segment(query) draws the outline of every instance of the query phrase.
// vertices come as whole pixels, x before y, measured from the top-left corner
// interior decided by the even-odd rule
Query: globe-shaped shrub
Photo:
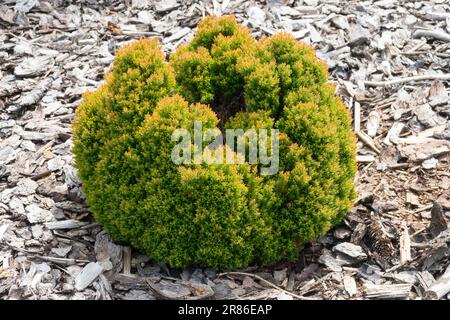
[[[312,48],[295,40],[291,35],[282,33],[256,41],[247,29],[237,23],[233,17],[207,17],[199,23],[198,30],[192,41],[176,50],[167,62],[156,39],[143,39],[123,47],[117,54],[111,74],[105,77],[105,83],[96,91],[85,95],[83,103],[78,107],[74,124],[74,151],[84,193],[96,219],[115,240],[129,243],[152,258],[175,267],[191,265],[209,266],[215,268],[241,268],[253,263],[263,265],[297,256],[303,243],[321,235],[341,220],[351,206],[355,195],[353,180],[356,172],[355,143],[348,111],[343,103],[334,93],[334,87],[327,82],[327,66],[317,59]],[[195,121],[201,121],[203,128],[279,129],[279,171],[275,174],[262,176],[260,163],[223,164],[193,163],[174,164],[170,155],[177,142],[172,139],[173,130],[182,128],[193,134]]]

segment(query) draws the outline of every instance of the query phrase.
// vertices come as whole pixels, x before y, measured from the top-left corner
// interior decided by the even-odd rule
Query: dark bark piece
[[[435,201],[432,208],[431,213],[431,222],[429,227],[429,231],[433,237],[433,238],[440,234],[443,231],[447,229],[447,224],[444,215],[442,207],[437,201]]]
[[[442,244],[439,246],[430,248],[424,252],[423,257],[424,257],[422,261],[422,270],[430,270],[432,266],[443,259],[449,255],[450,251],[447,245],[446,244]]]
[[[301,272],[301,273],[296,275],[296,280],[300,282],[307,280],[319,267],[319,265],[314,263],[312,263],[304,268]]]
[[[130,247],[123,247],[123,273],[126,274],[131,274],[131,266],[132,252]]]

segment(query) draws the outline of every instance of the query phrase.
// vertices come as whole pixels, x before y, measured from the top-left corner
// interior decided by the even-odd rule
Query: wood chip
[[[393,284],[375,285],[367,283],[363,285],[364,291],[365,296],[370,299],[408,299],[411,291],[412,285],[410,284]]]
[[[88,224],[87,222],[82,222],[77,220],[69,219],[68,220],[64,220],[46,223],[45,224],[46,227],[51,230],[74,229],[79,228]]]
[[[443,140],[439,140],[430,138],[424,143],[407,145],[403,145],[399,146],[399,150],[402,156],[414,162],[420,162],[433,157],[437,158],[436,157],[450,153],[450,141]]]
[[[333,251],[341,253],[346,255],[357,260],[363,260],[367,258],[367,255],[360,246],[354,244],[349,242],[343,242],[333,247]]]
[[[443,231],[447,229],[447,224],[443,211],[442,206],[436,201],[435,201],[432,208],[431,213],[431,220],[429,228],[429,230],[433,237],[435,237],[438,235]]]
[[[85,289],[102,273],[103,269],[98,263],[94,262],[89,262],[83,269],[76,277],[75,280],[75,288],[76,290],[81,291]]]
[[[19,77],[33,77],[41,75],[46,72],[51,63],[51,59],[47,56],[37,56],[39,57],[27,58],[17,66],[14,70],[14,74]]]
[[[371,111],[369,114],[366,125],[367,135],[372,138],[376,136],[378,128],[379,128],[380,120],[380,114],[376,111]]]
[[[362,141],[379,155],[380,151],[375,145],[372,139],[364,133],[360,131],[361,132],[356,132],[357,135],[360,140]]]
[[[131,274],[131,248],[129,247],[123,247],[123,273],[126,274]]]
[[[346,275],[343,279],[343,284],[345,289],[349,295],[351,297],[357,294],[358,292],[357,286],[354,278],[350,276]]]
[[[446,42],[450,42],[450,34],[442,32],[437,31],[419,30],[415,32],[413,36],[414,38],[427,37],[433,38],[438,40]]]
[[[437,280],[430,285],[428,289],[425,293],[425,298],[428,299],[440,299],[450,292],[450,265],[449,265],[443,275]]]
[[[402,232],[400,238],[400,263],[403,264],[411,260],[411,242],[410,237],[408,232],[408,228],[405,222],[403,222],[402,225]]]

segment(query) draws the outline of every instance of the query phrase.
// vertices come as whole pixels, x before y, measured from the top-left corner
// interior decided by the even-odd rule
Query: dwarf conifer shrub
[[[291,35],[282,33],[256,41],[247,29],[237,23],[233,17],[208,17],[200,22],[194,39],[176,50],[167,62],[156,39],[143,39],[125,46],[117,53],[112,72],[105,77],[105,83],[97,90],[84,96],[84,101],[78,108],[73,126],[76,163],[88,203],[97,221],[104,226],[115,240],[129,243],[152,258],[179,268],[193,264],[218,268],[240,268],[255,262],[262,265],[297,256],[303,243],[323,234],[341,220],[352,204],[355,194],[353,180],[356,172],[355,143],[348,111],[343,103],[334,93],[334,87],[327,82],[327,66],[317,59],[312,48],[295,40]],[[261,175],[261,163],[222,164],[218,163],[173,163],[171,155],[177,143],[172,136],[175,130],[181,128],[194,135],[196,120],[201,122],[203,130],[218,128],[223,131],[230,128],[279,130],[279,171],[272,175]],[[216,150],[223,151],[227,147],[221,146]]]

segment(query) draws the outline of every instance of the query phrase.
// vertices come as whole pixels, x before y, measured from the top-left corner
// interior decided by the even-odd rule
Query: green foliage
[[[355,196],[353,180],[356,172],[355,141],[346,107],[334,93],[334,87],[327,83],[326,65],[317,59],[312,48],[283,33],[256,41],[247,29],[237,24],[233,17],[206,17],[200,24],[193,40],[173,53],[167,63],[156,39],[146,39],[134,42],[118,51],[111,74],[107,75],[105,84],[94,92],[86,94],[83,102],[78,108],[73,126],[76,163],[88,203],[98,222],[104,226],[114,239],[127,242],[156,260],[167,261],[171,266],[182,267],[193,264],[221,268],[240,268],[256,262],[262,265],[297,257],[302,243],[321,235],[341,220],[351,206]],[[194,121],[201,121],[204,128],[280,129],[280,169],[277,175],[261,176],[258,165],[198,164],[175,165],[171,160],[171,153],[177,142],[172,140],[173,130],[183,128],[194,135]]]

